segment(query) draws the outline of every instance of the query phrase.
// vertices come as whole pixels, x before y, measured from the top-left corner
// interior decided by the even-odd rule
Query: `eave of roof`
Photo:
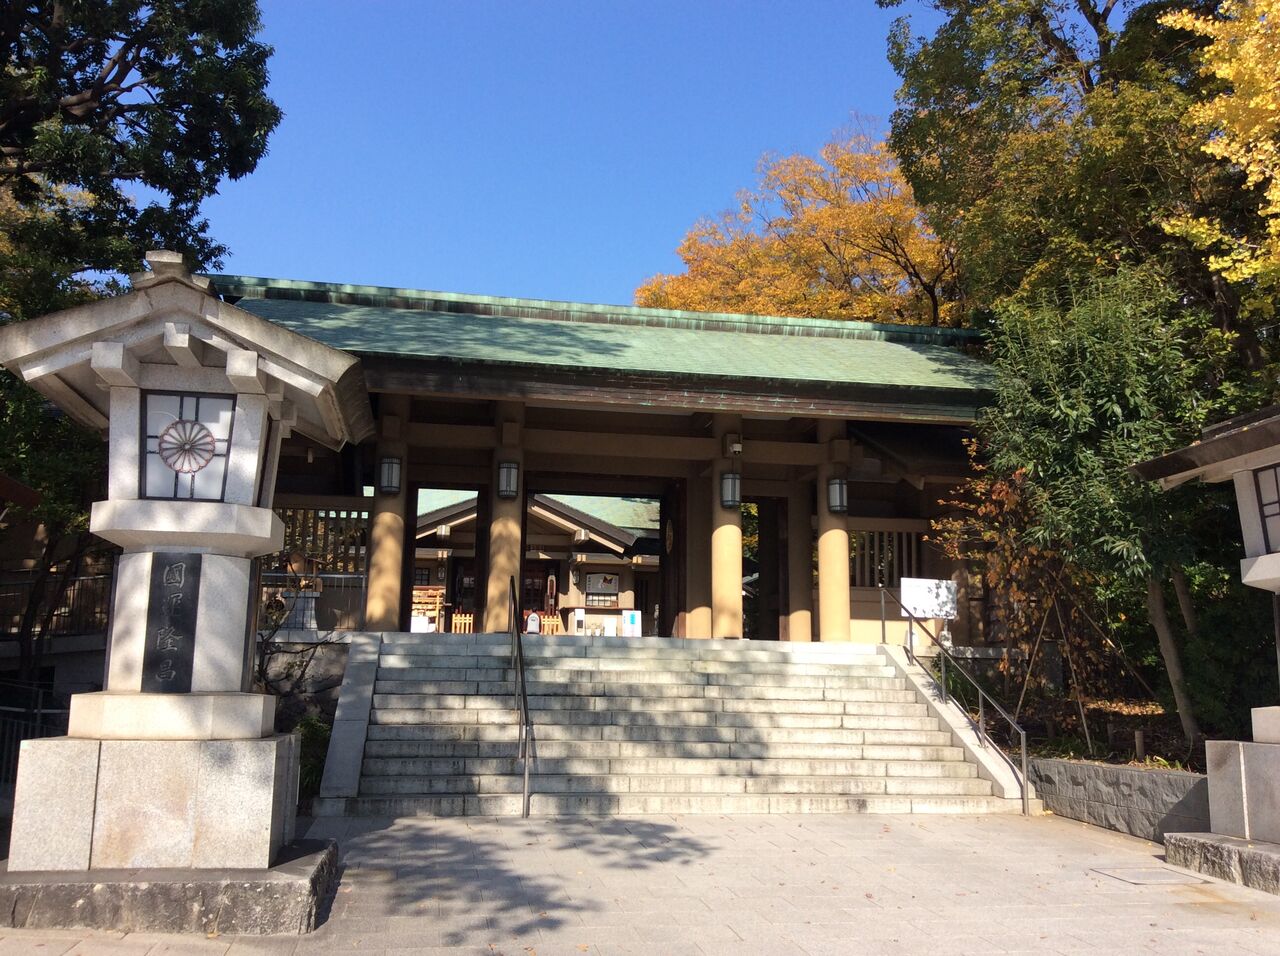
[[[1202,440],[1159,457],[1131,466],[1130,472],[1146,480],[1159,481],[1168,486],[1201,477],[1206,470],[1222,463],[1270,448],[1280,446],[1280,406],[1272,406],[1266,409],[1233,418],[1204,430]]]
[[[906,343],[954,345],[980,341],[983,334],[975,330],[770,315],[698,312],[618,305],[478,295],[412,289],[221,274],[209,274],[216,293],[226,298],[259,298],[456,314],[463,314],[654,327],[882,340]]]
[[[605,306],[215,275],[216,290],[242,309],[337,348],[367,357],[460,363],[476,367],[521,369],[524,376],[566,370],[713,382],[778,383],[789,386],[866,387],[919,395],[920,401],[953,403],[968,409],[983,404],[991,386],[990,368],[956,348],[979,337],[972,331],[784,317],[689,313],[622,306]]]

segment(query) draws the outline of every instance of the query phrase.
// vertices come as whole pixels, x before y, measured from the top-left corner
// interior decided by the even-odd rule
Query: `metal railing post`
[[[1021,769],[1022,775],[1021,786],[1023,815],[1029,815],[1029,786],[1027,736],[1025,730],[1019,727],[1021,742]]]
[[[521,818],[528,818],[530,809],[529,764],[531,753],[531,733],[532,727],[529,712],[522,639],[520,629],[520,616],[515,577],[511,576],[509,583],[509,615],[511,646],[511,663],[517,716],[519,721],[518,740],[518,758],[522,763],[523,788]]]
[[[930,630],[917,620],[896,595],[889,594],[902,610],[908,621],[907,654],[912,663],[918,663],[914,656],[914,626],[919,623],[923,631],[933,642],[939,662],[938,676],[944,704],[950,704],[947,669],[949,660],[963,679],[972,685],[978,696],[978,712],[976,726],[980,744],[985,748],[988,742],[1001,755],[1016,775],[1020,771],[1012,758],[989,734],[986,727],[986,712],[988,696],[978,681],[958,660],[954,660],[947,649]],[[990,705],[1019,737],[1022,809],[1025,816],[1030,813],[1029,769],[1027,732],[993,697]],[[967,704],[958,697],[957,702],[972,722],[972,717]],[[885,589],[881,585],[882,622],[885,618],[884,603]],[[925,666],[931,677],[934,673]]]
[[[881,626],[881,644],[887,644],[887,622],[886,603],[883,584],[879,590]]]

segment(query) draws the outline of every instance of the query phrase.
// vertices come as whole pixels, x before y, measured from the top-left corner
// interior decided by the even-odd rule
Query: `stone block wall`
[[[1209,828],[1208,781],[1204,775],[1178,771],[1154,770],[1069,760],[1037,759],[1030,763],[1031,780],[1047,809],[1061,816],[1158,842],[1169,832],[1207,832]]]

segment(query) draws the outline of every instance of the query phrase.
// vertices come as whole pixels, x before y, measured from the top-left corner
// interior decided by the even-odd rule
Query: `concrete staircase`
[[[751,813],[779,812],[962,813],[1021,811],[1020,801],[1003,797],[966,750],[891,654],[874,645],[770,644],[721,641],[525,637],[525,649],[534,734],[531,813],[538,814]],[[318,799],[316,813],[367,816],[444,815],[512,815],[520,812],[522,782],[506,635],[396,635],[380,643],[356,793]]]

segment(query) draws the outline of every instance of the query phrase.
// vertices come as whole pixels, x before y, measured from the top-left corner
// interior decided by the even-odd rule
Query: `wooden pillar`
[[[711,638],[712,628],[711,605],[711,558],[710,551],[711,529],[711,510],[713,504],[707,483],[701,473],[705,465],[699,462],[685,487],[686,498],[684,539],[685,547],[685,560],[684,564],[686,601],[683,638]]]
[[[787,640],[807,642],[812,640],[813,571],[813,487],[806,482],[800,484],[791,491],[787,504],[787,567],[788,604]]]
[[[499,445],[495,450],[492,463],[490,490],[490,509],[487,586],[482,629],[487,633],[505,632],[510,626],[509,588],[512,576],[520,586],[523,523],[525,507],[525,481],[521,434],[524,418],[524,407],[517,403],[503,402],[498,404],[496,419]],[[499,471],[501,464],[514,462],[518,468],[518,483],[514,499],[499,496]],[[477,536],[485,532],[477,528]]]
[[[741,638],[743,629],[742,570],[743,557],[740,507],[726,508],[721,505],[721,482],[723,473],[740,466],[729,457],[721,457],[714,462],[711,470],[711,574],[712,638]],[[723,445],[726,435],[741,435],[741,417],[717,414],[714,420],[714,436]]]
[[[818,638],[823,641],[849,641],[851,637],[850,562],[850,542],[846,515],[831,512],[827,505],[827,482],[829,478],[846,476],[850,445],[844,437],[844,422],[823,420],[818,425],[818,440],[828,447],[827,459],[819,466],[816,493],[818,548],[818,593],[819,609]]]
[[[380,398],[379,430],[375,463],[375,491],[369,537],[368,558],[368,584],[365,609],[365,629],[372,631],[397,631],[403,628],[405,547],[409,493],[408,480],[408,450],[405,438],[408,430],[410,403],[409,396],[383,394]],[[397,458],[401,461],[399,491],[393,494],[384,494],[377,488],[381,460],[388,457]]]

